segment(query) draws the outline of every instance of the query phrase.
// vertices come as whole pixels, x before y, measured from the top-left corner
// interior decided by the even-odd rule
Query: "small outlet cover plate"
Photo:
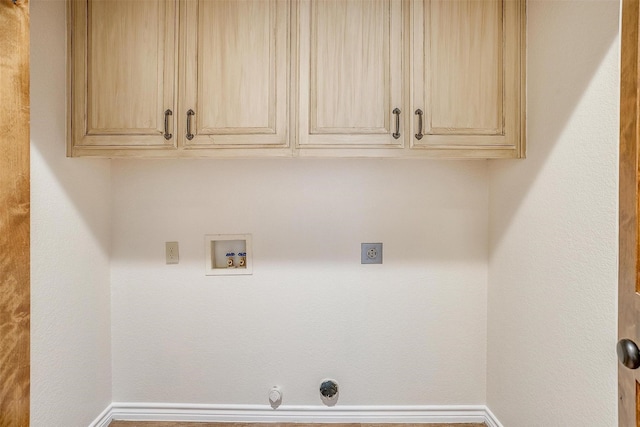
[[[382,264],[383,256],[383,243],[361,243],[361,264]]]
[[[166,264],[178,264],[179,262],[179,247],[178,242],[166,242],[165,247],[166,245]]]

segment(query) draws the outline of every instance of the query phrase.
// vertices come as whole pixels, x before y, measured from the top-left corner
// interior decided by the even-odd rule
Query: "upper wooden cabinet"
[[[525,152],[524,77],[524,42],[525,0],[300,0],[298,8],[298,155],[318,156],[446,157],[455,158],[522,158]]]
[[[69,154],[80,155],[94,151],[98,148],[175,148],[175,138],[164,138],[165,111],[176,111],[176,55],[177,1],[125,1],[93,0],[89,1],[74,1],[70,2],[71,50],[70,60],[71,84],[69,96],[72,146]],[[175,116],[167,114],[167,128],[175,129]]]
[[[292,150],[275,150],[289,147],[288,83],[289,79],[289,0],[110,0],[70,0],[71,68],[71,143],[68,154],[75,156],[194,156],[263,154],[288,155]]]
[[[401,0],[300,0],[298,4],[299,87],[298,116],[298,143],[300,147],[402,147],[406,138],[401,127],[404,102],[402,83],[403,79],[402,6]]]
[[[525,155],[525,0],[69,0],[70,67],[69,112],[69,156],[164,156],[177,157],[318,156],[439,157],[462,158],[517,158]]]
[[[289,37],[289,0],[191,0],[183,3],[182,36],[184,57],[182,62],[181,103],[180,113],[186,116],[180,134],[188,135],[184,141],[185,148],[288,146],[288,115]],[[188,121],[186,115],[189,110],[193,112]]]
[[[412,148],[447,156],[500,157],[524,157],[524,0],[412,0],[410,14],[412,30],[411,128]]]

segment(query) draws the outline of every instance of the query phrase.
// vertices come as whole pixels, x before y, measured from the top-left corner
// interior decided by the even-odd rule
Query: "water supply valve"
[[[226,252],[227,262],[227,267],[230,268],[234,268],[234,261],[235,253],[233,252],[228,252],[227,254]]]

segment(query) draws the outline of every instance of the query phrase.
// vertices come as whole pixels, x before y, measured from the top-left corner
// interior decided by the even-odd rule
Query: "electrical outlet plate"
[[[253,266],[252,257],[252,243],[251,234],[221,235],[205,235],[205,247],[206,275],[251,275]],[[244,257],[244,266],[241,262],[241,253],[245,254]],[[231,258],[232,263],[229,267],[229,258]],[[235,254],[232,256],[226,256],[231,253]]]
[[[383,243],[361,243],[361,264],[382,264],[383,247]]]
[[[178,264],[179,262],[179,246],[178,242],[167,242],[165,243],[166,255],[166,264]]]

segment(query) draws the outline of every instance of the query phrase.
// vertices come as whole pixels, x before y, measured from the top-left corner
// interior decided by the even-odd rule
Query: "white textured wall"
[[[366,160],[114,161],[111,169],[108,161],[64,158],[65,120],[64,1],[32,1],[32,426],[85,426],[112,401],[110,343],[113,339],[113,400],[203,403],[266,403],[266,389],[277,383],[285,389],[285,404],[320,404],[316,388],[321,377],[332,376],[341,382],[340,404],[488,404],[506,427],[616,425],[616,281],[617,215],[618,1],[529,1],[528,102],[528,160],[491,162],[488,176],[485,162],[396,161]],[[204,233],[253,233],[255,274],[247,277],[204,277]],[[360,266],[359,243],[366,241],[385,242],[383,266]],[[164,265],[164,241],[179,240],[182,263],[176,266]],[[109,288],[111,238],[112,302]],[[487,274],[490,282],[487,315]]]
[[[109,255],[110,229],[110,164],[105,160],[65,159],[65,1],[31,0],[31,218],[31,289],[32,295],[31,364],[31,427],[85,427],[111,403],[110,308]]]
[[[492,162],[490,167],[490,240],[488,327],[488,405],[506,427],[564,427],[568,426],[599,427],[617,425],[616,299],[617,295],[617,180],[619,69],[619,1],[565,1],[531,0],[528,5],[528,157],[525,161]]]
[[[340,405],[477,404],[485,403],[488,179],[486,162],[276,159],[224,161],[203,160],[113,161],[114,209],[112,267],[112,313],[115,401],[266,404],[268,387],[279,384],[285,392],[284,404],[321,405],[317,389],[322,377],[335,377],[341,385]],[[253,233],[254,276],[234,277],[204,277],[204,234]],[[360,242],[384,242],[384,265],[360,265]],[[180,241],[180,265],[164,265],[164,241]]]

